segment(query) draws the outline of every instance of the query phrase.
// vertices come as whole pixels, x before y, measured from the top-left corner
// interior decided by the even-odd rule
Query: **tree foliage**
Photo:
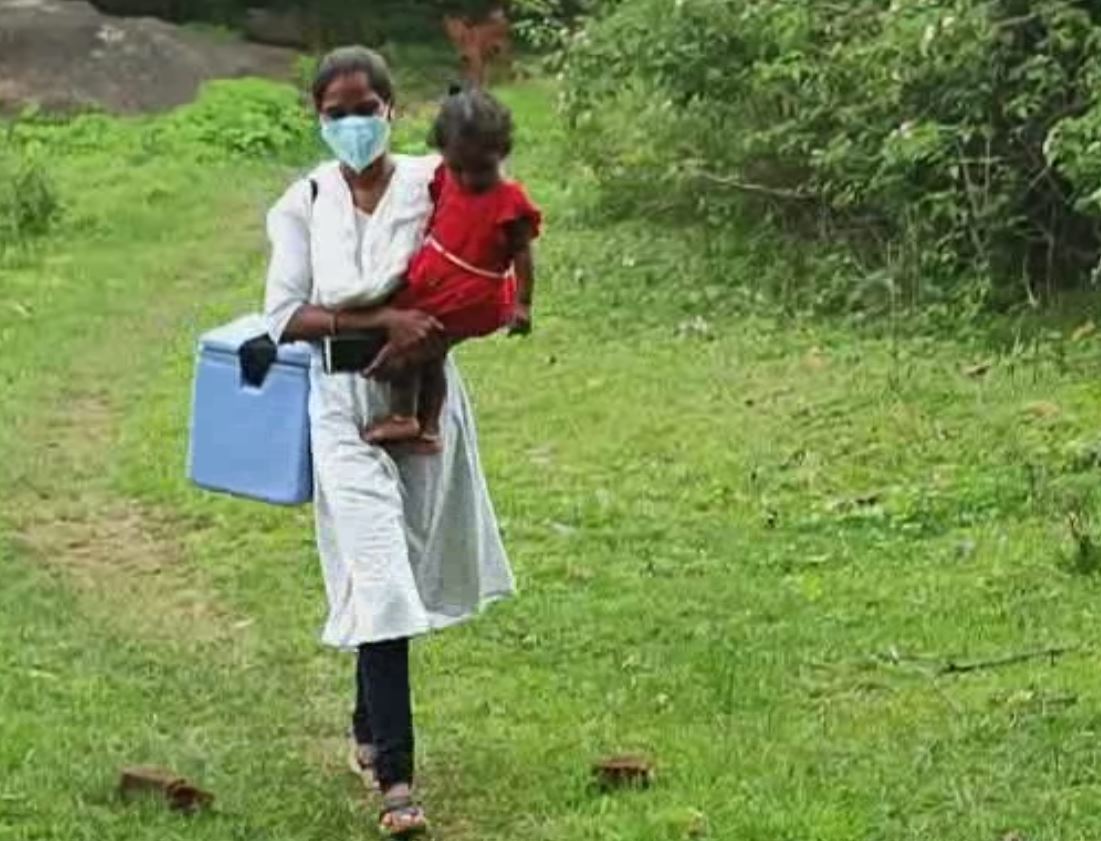
[[[178,21],[207,21],[234,26],[241,23],[249,8],[296,12],[308,30],[307,38],[325,45],[356,40],[376,44],[388,39],[419,39],[440,37],[440,21],[444,15],[455,14],[479,20],[495,8],[504,7],[516,24],[519,35],[538,47],[558,47],[566,30],[580,17],[592,13],[601,4],[601,0],[360,0],[354,3],[343,0],[93,0],[94,4],[110,13],[132,15],[145,14]]]
[[[1101,11],[1068,0],[632,0],[594,24],[572,44],[567,63],[566,111],[578,130],[583,154],[614,197],[631,210],[686,210],[718,225],[747,205],[764,208],[798,234],[811,233],[870,272],[887,272],[889,284],[913,298],[957,293],[966,280],[976,292],[1034,299],[1088,277],[1101,252],[1096,212],[1101,206],[1101,108],[1097,98],[1101,50]]]

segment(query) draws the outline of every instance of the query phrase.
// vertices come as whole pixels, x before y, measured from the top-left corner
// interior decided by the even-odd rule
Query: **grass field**
[[[1101,680],[1095,641],[1101,609],[1092,517],[1101,483],[1101,349],[1086,307],[1051,326],[998,324],[954,337],[901,328],[883,337],[818,320],[769,318],[744,305],[756,263],[730,243],[726,264],[707,263],[694,232],[598,221],[586,175],[572,167],[542,84],[506,90],[522,126],[515,168],[548,211],[536,334],[528,342],[483,341],[460,351],[477,409],[484,457],[523,594],[475,623],[417,644],[415,658],[422,793],[442,839],[838,841],[889,839],[1084,841],[1101,836]],[[194,336],[259,303],[263,266],[262,213],[292,173],[280,165],[193,164],[90,148],[55,159],[66,222],[41,251],[0,271],[0,840],[332,839],[370,836],[373,806],[342,770],[342,736],[351,693],[351,661],[316,644],[323,599],[308,510],[279,510],[198,493],[182,477]],[[133,761],[173,766],[217,792],[217,811],[191,821],[114,797],[116,769]],[[601,796],[589,787],[589,762],[618,750],[642,750],[657,759],[657,784],[651,791]]]

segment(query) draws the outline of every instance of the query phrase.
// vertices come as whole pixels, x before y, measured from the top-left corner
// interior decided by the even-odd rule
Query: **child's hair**
[[[510,110],[492,95],[480,89],[453,86],[442,105],[429,134],[429,145],[438,150],[443,151],[456,140],[469,142],[499,153],[503,157],[508,157],[512,148],[513,121]]]
[[[320,106],[326,92],[334,80],[344,75],[365,74],[372,89],[389,105],[394,102],[394,89],[392,77],[385,59],[375,51],[358,45],[336,48],[322,58],[316,71],[312,85],[312,94],[315,105]]]

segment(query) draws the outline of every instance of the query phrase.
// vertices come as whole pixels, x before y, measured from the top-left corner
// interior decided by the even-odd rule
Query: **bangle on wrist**
[[[330,337],[334,337],[338,335],[339,327],[338,318],[340,313],[336,311],[330,311],[329,332]]]

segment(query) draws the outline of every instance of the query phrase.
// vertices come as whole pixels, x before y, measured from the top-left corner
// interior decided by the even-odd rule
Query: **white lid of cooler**
[[[199,340],[200,351],[206,351],[236,355],[241,345],[250,340],[266,334],[267,330],[266,322],[261,315],[254,313],[240,317],[234,321],[209,331],[201,336]],[[277,362],[284,364],[301,367],[308,367],[311,359],[311,346],[304,342],[289,343],[278,346]]]

